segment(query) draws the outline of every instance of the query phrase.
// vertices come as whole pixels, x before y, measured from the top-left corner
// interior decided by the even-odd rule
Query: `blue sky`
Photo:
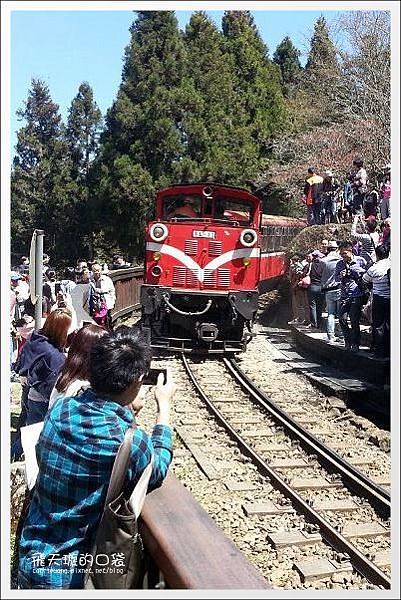
[[[52,98],[59,105],[62,118],[66,117],[68,108],[82,81],[88,81],[94,91],[95,99],[104,115],[111,104],[116,94],[120,81],[124,49],[130,39],[129,28],[135,16],[131,11],[13,11],[11,15],[11,141],[13,148],[16,142],[15,132],[21,125],[15,114],[26,98],[32,77],[44,79],[48,85]],[[337,15],[337,11],[262,11],[252,11],[260,33],[272,55],[278,43],[286,36],[290,36],[295,44],[305,55],[315,20],[323,13],[329,21]],[[176,11],[180,28],[184,29],[192,11]],[[213,20],[220,28],[223,11],[208,11]]]

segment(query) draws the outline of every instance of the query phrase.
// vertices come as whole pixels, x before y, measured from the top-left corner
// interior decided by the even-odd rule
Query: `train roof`
[[[261,226],[266,226],[270,225],[277,226],[292,226],[305,227],[307,224],[305,219],[303,219],[292,217],[277,215],[262,214]]]
[[[159,191],[163,192],[170,188],[190,186],[216,186],[225,188],[238,190],[246,192],[249,194],[254,195],[248,189],[238,186],[234,186],[217,182],[211,181],[204,182],[205,181],[186,183],[173,184]]]

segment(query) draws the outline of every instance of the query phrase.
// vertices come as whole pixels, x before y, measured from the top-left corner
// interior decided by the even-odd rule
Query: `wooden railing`
[[[148,576],[148,585],[149,589],[164,587],[175,589],[265,589],[271,588],[268,582],[215,523],[202,507],[198,504],[190,492],[170,473],[160,488],[150,493],[147,497],[141,514],[140,531],[147,553],[151,560]]]
[[[140,305],[140,288],[143,281],[143,275],[144,271],[143,267],[130,267],[130,268],[115,270],[108,273],[114,283],[116,291],[116,303],[112,313],[112,320],[114,322],[123,317],[128,315],[134,311],[139,309]]]

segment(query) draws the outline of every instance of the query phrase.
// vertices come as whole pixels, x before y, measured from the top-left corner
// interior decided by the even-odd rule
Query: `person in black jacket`
[[[324,304],[324,295],[322,291],[321,281],[323,268],[323,265],[321,261],[325,255],[317,249],[311,253],[311,264],[309,273],[310,279],[310,284],[308,290],[308,296],[310,312],[310,323],[309,328],[320,329]]]
[[[67,340],[68,332],[72,321],[71,312],[67,309],[57,309],[49,314],[41,330],[33,332],[23,348],[17,364],[16,369],[20,376],[25,377],[28,387],[26,425],[42,421],[47,413],[50,395],[65,360],[64,350]]]

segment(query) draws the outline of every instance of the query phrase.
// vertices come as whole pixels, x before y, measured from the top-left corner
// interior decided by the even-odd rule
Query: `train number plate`
[[[196,238],[204,238],[215,239],[216,235],[216,233],[215,231],[195,230],[194,230],[192,235]]]

